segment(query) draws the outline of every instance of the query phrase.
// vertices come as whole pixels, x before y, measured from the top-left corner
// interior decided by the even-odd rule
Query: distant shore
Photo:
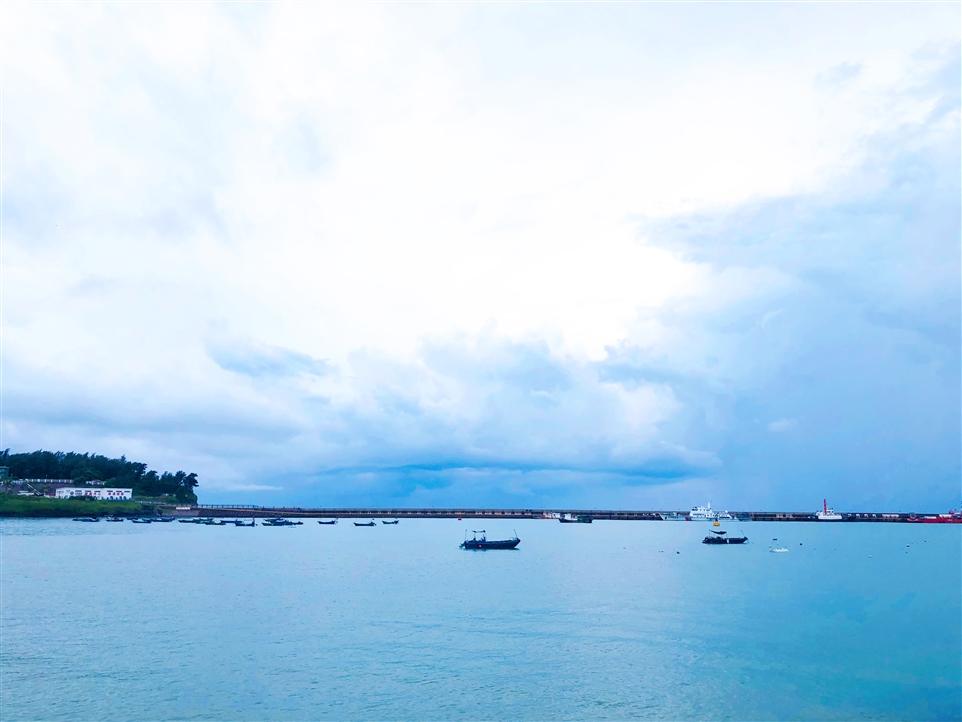
[[[47,518],[91,516],[134,516],[159,514],[182,517],[234,517],[369,518],[441,518],[511,520],[536,519],[550,520],[583,518],[598,521],[663,521],[665,516],[685,517],[686,511],[672,510],[531,509],[505,508],[447,508],[433,507],[419,508],[387,507],[278,507],[243,505],[180,505],[152,500],[137,500],[126,502],[104,501],[80,498],[68,499],[0,494],[0,517]],[[841,521],[818,521],[815,512],[767,511],[728,512],[732,518],[719,520],[726,523],[760,521],[836,523],[859,522],[909,522],[925,517],[937,517],[939,513],[906,512],[893,513],[873,512],[843,512]]]

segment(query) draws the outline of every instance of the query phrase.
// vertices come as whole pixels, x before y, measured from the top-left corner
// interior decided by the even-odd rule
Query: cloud
[[[208,347],[208,353],[213,361],[223,369],[257,378],[262,378],[295,376],[304,374],[308,375],[323,376],[330,373],[331,368],[327,361],[314,358],[308,355],[287,349],[249,342],[225,342],[221,341]]]
[[[797,425],[797,419],[779,419],[779,420],[771,422],[768,426],[769,431],[776,433],[783,433],[793,430]]]
[[[815,79],[816,85],[825,86],[839,86],[857,77],[862,72],[862,65],[857,63],[844,62],[819,73]]]
[[[462,503],[686,505],[694,494],[730,499],[726,505],[804,505],[830,488],[839,505],[945,503],[958,487],[960,342],[958,9],[928,4],[909,17],[887,6],[805,6],[789,21],[776,8],[603,6],[588,15],[569,7],[547,16],[535,6],[128,6],[122,10],[17,4],[3,26],[6,155],[4,170],[4,442],[12,447],[93,449],[200,472],[210,499],[272,498],[293,503]],[[769,426],[805,419],[786,434]]]

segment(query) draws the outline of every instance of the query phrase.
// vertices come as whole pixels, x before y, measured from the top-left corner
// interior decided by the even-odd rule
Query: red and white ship
[[[941,524],[962,524],[962,511],[951,510],[947,513],[935,516],[917,517],[910,517],[907,521],[918,523]]]
[[[816,517],[818,521],[842,521],[843,519],[842,515],[834,511],[834,509],[827,507],[827,499],[823,499],[823,510],[816,513]]]

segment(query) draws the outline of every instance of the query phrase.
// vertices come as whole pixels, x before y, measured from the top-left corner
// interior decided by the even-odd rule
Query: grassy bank
[[[54,499],[43,497],[28,497],[10,494],[0,494],[0,517],[66,517],[114,515],[123,516],[134,516],[153,512],[152,508],[138,502],[117,502],[88,499]]]

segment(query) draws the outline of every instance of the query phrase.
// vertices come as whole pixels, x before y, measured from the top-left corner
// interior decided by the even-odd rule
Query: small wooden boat
[[[79,518],[74,518],[73,521],[88,522],[98,522],[100,521],[99,517],[81,517]]]
[[[119,517],[107,517],[103,520],[109,522],[123,522],[125,518]]]
[[[372,520],[371,522],[366,523],[354,522],[355,527],[375,527],[376,525],[376,521]]]
[[[265,519],[262,525],[265,526],[279,526],[290,527],[304,524],[302,521],[292,521],[286,518],[279,517],[277,518],[273,518]]]
[[[385,525],[396,525],[400,522],[399,521],[398,519],[395,519],[391,521],[383,520],[381,520],[381,523]]]
[[[704,538],[702,543],[711,545],[730,544],[743,544],[747,541],[747,537],[728,537],[726,531],[718,531],[711,529],[709,535]]]
[[[471,550],[515,549],[521,541],[514,532],[516,536],[512,539],[502,540],[487,540],[485,530],[474,530],[472,539],[465,539],[460,546],[462,549]],[[480,538],[476,535],[481,534]]]
[[[338,522],[337,518],[336,519],[326,521],[322,520],[318,520],[318,524],[325,525],[336,525]]]
[[[153,522],[149,519],[141,518],[134,518],[130,520],[132,523],[141,524],[149,524]]]

